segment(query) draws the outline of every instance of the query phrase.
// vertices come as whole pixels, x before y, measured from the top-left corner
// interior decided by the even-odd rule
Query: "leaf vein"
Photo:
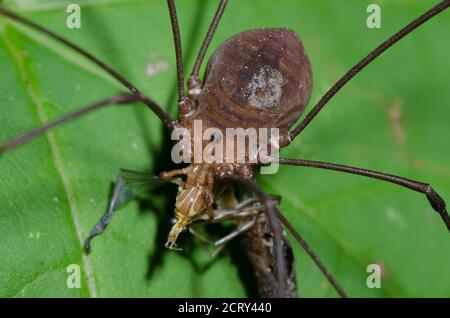
[[[97,290],[95,280],[93,274],[93,268],[88,257],[82,252],[83,236],[78,215],[78,210],[74,192],[67,175],[66,175],[61,153],[57,142],[55,136],[52,132],[47,132],[46,135],[50,149],[55,165],[56,170],[60,176],[63,187],[66,193],[70,209],[71,216],[75,229],[79,243],[82,257],[82,261],[87,276],[89,292],[92,298],[97,296]],[[13,62],[15,63],[21,80],[35,108],[40,121],[44,123],[48,121],[45,114],[42,103],[35,88],[33,86],[26,68],[25,63],[17,47],[13,43],[3,31],[2,35],[5,45],[12,57]]]

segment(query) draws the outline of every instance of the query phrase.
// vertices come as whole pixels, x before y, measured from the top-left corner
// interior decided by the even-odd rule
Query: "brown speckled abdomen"
[[[277,127],[281,129],[288,129],[303,112],[310,98],[312,86],[312,75],[309,60],[299,39],[293,31],[286,29],[256,29],[237,34],[225,42],[218,48],[210,59],[207,69],[203,89],[198,99],[198,109],[192,119],[202,119],[212,126],[220,128],[231,128],[240,127],[244,128]]]

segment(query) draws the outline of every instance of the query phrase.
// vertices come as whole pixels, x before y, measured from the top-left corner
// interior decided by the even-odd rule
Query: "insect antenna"
[[[349,70],[347,73],[332,86],[298,125],[294,129],[290,131],[289,135],[291,142],[295,139],[314,118],[320,111],[352,78],[384,52],[400,40],[427,21],[429,20],[450,6],[450,0],[444,0],[418,18],[413,21],[380,45]]]
[[[169,131],[171,131],[173,126],[172,118],[154,101],[147,97],[131,83],[120,74],[115,71],[106,64],[85,50],[75,44],[51,31],[26,18],[22,17],[3,7],[0,7],[0,15],[3,15],[17,22],[27,26],[48,36],[81,54],[90,61],[94,63],[122,84],[134,94],[141,96],[140,100],[148,106],[161,120]]]
[[[177,74],[178,88],[178,102],[180,103],[185,100],[184,81],[184,70],[182,49],[180,32],[175,3],[174,4],[174,0],[167,0],[171,22],[174,41],[176,57]]]
[[[209,46],[215,32],[226,7],[228,0],[221,0],[221,1],[218,7],[211,23],[208,31],[204,39],[201,47],[198,54],[192,71],[190,77],[194,79],[198,79],[199,71],[205,56],[207,50]]]

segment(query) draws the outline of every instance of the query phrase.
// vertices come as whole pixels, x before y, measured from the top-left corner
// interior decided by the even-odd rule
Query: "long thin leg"
[[[276,200],[268,195],[258,186],[254,180],[240,177],[235,175],[230,175],[225,178],[241,183],[256,194],[264,205],[265,209],[274,237],[275,244],[274,248],[276,257],[277,277],[279,284],[280,296],[282,291],[286,288],[285,283],[286,279],[286,275],[283,269],[285,268],[285,261],[283,255],[282,229],[279,223],[279,221],[285,226],[298,241],[329,281],[341,297],[347,297],[343,290],[331,274],[322,263],[317,255],[313,252],[311,248],[301,236],[292,226],[289,222],[277,209],[277,200]]]
[[[279,163],[289,165],[311,167],[331,170],[369,177],[393,183],[410,189],[422,193],[426,195],[431,205],[436,212],[438,212],[450,232],[450,217],[446,210],[446,205],[444,201],[434,190],[431,185],[397,176],[359,168],[330,163],[307,160],[295,159],[289,159],[281,158],[277,160]]]
[[[235,205],[235,207],[231,209],[213,209],[214,217],[212,222],[206,214],[200,220],[199,218],[200,223],[194,223],[189,228],[190,232],[202,241],[215,246],[218,246],[226,243],[241,233],[246,232],[244,231],[252,226],[248,223],[254,224],[255,218],[259,213],[263,212],[263,207],[260,205],[250,206],[260,201],[256,198],[249,198]],[[205,238],[195,230],[198,227],[213,223],[219,223],[228,220],[242,221],[246,219],[250,219],[250,221],[239,224],[237,228],[229,234],[222,238],[214,242]]]
[[[85,57],[86,58],[97,65],[117,80],[132,92],[132,93],[141,97],[141,101],[145,103],[161,120],[170,132],[173,128],[173,123],[170,117],[158,104],[146,96],[125,78],[103,62],[85,50],[66,39],[43,27],[25,18],[19,16],[6,8],[0,7],[0,15],[3,15],[17,22],[25,25],[44,34],[69,47]]]
[[[228,0],[221,0],[221,1],[217,9],[214,17],[211,23],[208,31],[203,41],[202,45],[198,54],[192,71],[190,77],[190,82],[194,89],[197,86],[201,86],[199,78],[199,71],[205,56],[207,50],[215,32],[226,7]]]
[[[339,81],[334,84],[318,102],[300,123],[300,124],[293,129],[289,134],[291,143],[303,130],[315,117],[320,111],[332,98],[344,86],[358,73],[373,61],[385,51],[404,37],[421,25],[450,6],[450,0],[444,0],[421,16],[396,33],[371,52],[347,72]]]
[[[240,212],[236,212],[236,210],[219,210],[219,214],[215,214],[218,210],[214,210],[214,219],[210,220],[209,216],[205,215],[201,216],[198,220],[202,225],[207,224],[214,224],[229,220],[240,220],[247,219],[256,215],[263,211],[264,208],[260,206],[259,207],[242,209]]]
[[[213,257],[217,255],[223,248],[226,244],[232,240],[252,227],[255,223],[255,218],[253,218],[247,222],[241,224],[235,229],[231,232],[225,236],[215,241],[212,241],[206,238],[196,231],[196,226],[194,225],[190,226],[189,229],[190,233],[196,237],[203,242],[211,245],[218,248],[212,253]]]
[[[137,95],[125,94],[121,94],[100,101],[81,109],[68,114],[54,121],[52,121],[42,126],[23,134],[16,137],[5,144],[0,146],[0,155],[1,155],[15,148],[20,145],[25,143],[39,136],[45,132],[51,129],[62,125],[68,122],[76,119],[100,109],[107,106],[114,104],[123,105],[128,104],[142,100],[141,96]]]
[[[239,182],[250,189],[258,196],[262,203],[265,207],[265,211],[274,236],[274,240],[275,246],[274,246],[276,265],[278,283],[278,287],[281,295],[281,291],[286,288],[286,276],[284,271],[285,265],[285,261],[283,255],[283,245],[282,238],[283,234],[281,226],[274,211],[277,202],[270,197],[251,179],[245,179],[231,174],[228,178],[235,181]]]
[[[189,232],[199,240],[203,243],[206,244],[214,246],[216,248],[211,252],[210,252],[206,249],[206,245],[205,248],[205,249],[209,255],[213,258],[217,256],[223,249],[225,245],[216,245],[216,242],[210,240],[205,237],[198,232],[197,233],[196,227],[198,226],[190,226],[189,228]]]
[[[325,276],[335,289],[341,297],[346,298],[348,297],[342,288],[337,282],[332,275],[312,249],[310,246],[299,233],[276,207],[274,210],[278,218],[281,222],[289,231],[299,243],[314,262]]]
[[[223,245],[227,243],[239,235],[245,232],[246,231],[255,224],[255,219],[253,219],[249,221],[240,225],[233,231],[227,235],[218,240],[217,239],[214,243],[215,246],[219,246]]]
[[[181,39],[178,21],[175,3],[174,4],[174,0],[167,0],[171,22],[174,41],[176,57],[177,70],[178,92],[178,102],[180,103],[185,100],[184,83],[184,71],[182,50]]]
[[[263,211],[263,206],[258,205],[251,207],[244,207],[240,208],[237,206],[233,209],[214,209],[213,211],[214,215],[214,219],[212,221],[207,214],[203,214],[203,215],[199,217],[198,221],[203,222],[200,224],[211,224],[220,223],[227,220],[237,220],[244,219],[255,216]],[[251,203],[255,202],[252,198]]]
[[[218,240],[213,243],[217,246],[217,247],[215,251],[213,251],[212,256],[214,257],[218,255],[224,248],[227,244],[229,242],[238,236],[241,235],[247,231],[255,225],[256,221],[256,219],[252,219],[246,223],[242,224],[236,229],[232,232]]]

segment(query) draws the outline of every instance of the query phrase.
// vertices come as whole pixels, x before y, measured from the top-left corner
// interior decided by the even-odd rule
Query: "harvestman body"
[[[177,60],[178,90],[180,118],[173,122],[164,110],[119,74],[87,52],[53,33],[1,7],[0,14],[38,30],[64,43],[100,66],[130,90],[131,94],[122,94],[96,103],[16,138],[0,147],[0,155],[54,127],[110,104],[127,104],[138,101],[147,105],[162,121],[170,132],[179,127],[192,130],[194,120],[202,120],[205,129],[213,126],[223,131],[227,128],[280,128],[279,148],[288,146],[326,104],[353,76],[400,39],[437,14],[450,6],[450,0],[443,1],[390,38],[357,64],[327,92],[297,127],[289,130],[304,110],[311,96],[312,78],[309,61],[300,41],[294,32],[286,29],[263,29],[246,31],[238,34],[222,44],[210,58],[203,84],[198,74],[207,49],[228,1],[222,0],[205,39],[188,82],[188,94],[184,91],[183,63],[179,30],[174,1],[168,0]],[[223,163],[194,163],[185,168],[162,173],[157,177],[125,170],[121,170],[115,184],[113,195],[106,212],[91,232],[85,244],[86,250],[90,250],[90,240],[106,228],[115,210],[134,197],[138,191],[165,181],[173,182],[179,186],[175,207],[175,222],[169,234],[166,247],[177,250],[176,241],[179,234],[191,224],[190,232],[202,240],[209,242],[194,230],[200,224],[233,220],[238,224],[236,230],[220,240],[211,243],[220,247],[238,235],[244,233],[244,244],[257,271],[264,273],[259,281],[272,287],[260,287],[262,294],[268,296],[296,296],[295,276],[286,261],[286,251],[290,250],[289,244],[283,234],[280,222],[289,230],[315,262],[341,296],[345,296],[344,292],[303,239],[278,210],[277,206],[278,200],[264,193],[252,179],[254,167],[259,164],[237,163],[231,160]],[[280,159],[275,161],[282,164],[314,167],[356,174],[391,182],[425,194],[433,207],[441,216],[450,231],[450,220],[443,201],[430,185],[383,173],[335,164],[296,159]],[[238,203],[234,193],[232,183],[241,183],[257,196]],[[185,180],[178,177],[185,175]]]
[[[283,29],[267,29],[247,31],[234,36],[223,44],[213,55],[208,64],[204,86],[198,82],[188,85],[189,91],[195,94],[190,93],[184,101],[186,105],[176,126],[192,130],[196,120],[202,120],[204,129],[213,128],[220,128],[225,136],[227,128],[277,127],[281,129],[280,140],[288,140],[288,129],[301,113],[306,106],[311,93],[311,73],[309,61],[297,36],[291,31]],[[229,162],[208,164],[204,163],[195,163],[186,168],[160,174],[164,178],[171,178],[183,174],[187,176],[187,182],[180,187],[175,210],[177,220],[170,233],[166,246],[174,248],[177,236],[185,227],[204,213],[208,213],[210,220],[214,220],[214,213],[212,207],[216,194],[221,193],[228,175],[237,175],[245,179],[252,178],[253,168],[249,161],[237,164],[234,157]],[[227,139],[222,146],[227,149]],[[281,141],[281,145],[286,145],[287,141]]]

